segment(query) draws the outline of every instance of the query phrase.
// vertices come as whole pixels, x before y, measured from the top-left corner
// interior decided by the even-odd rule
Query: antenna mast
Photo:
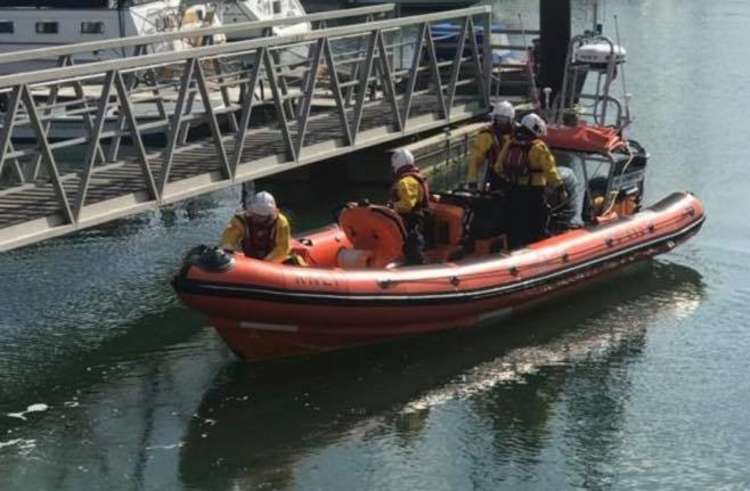
[[[599,0],[592,0],[593,6],[593,17],[592,32],[596,33],[599,32],[599,24],[598,20],[599,16]]]

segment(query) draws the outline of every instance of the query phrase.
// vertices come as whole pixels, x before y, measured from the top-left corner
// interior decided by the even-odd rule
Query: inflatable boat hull
[[[344,270],[339,268],[297,267],[266,263],[236,255],[232,269],[222,272],[207,271],[196,265],[186,265],[174,281],[174,287],[185,304],[208,315],[211,323],[234,352],[243,359],[258,360],[325,351],[377,342],[401,336],[468,327],[495,322],[520,309],[525,308],[632,264],[670,250],[696,233],[704,222],[704,211],[701,202],[689,193],[676,193],[632,216],[616,218],[605,224],[570,231],[536,243],[510,254],[497,254],[434,265],[385,269]],[[302,243],[329,250],[328,255],[350,245],[337,225],[307,237]]]

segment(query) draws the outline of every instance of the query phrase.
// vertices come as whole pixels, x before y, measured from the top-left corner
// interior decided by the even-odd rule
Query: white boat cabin
[[[39,48],[56,45],[100,40],[130,36],[137,36],[213,25],[213,12],[205,5],[198,5],[188,8],[184,8],[182,0],[4,0],[0,9],[0,52]]]
[[[186,30],[235,23],[301,16],[306,14],[299,0],[207,0],[203,2],[180,0],[1,0],[0,5],[0,53],[4,52],[132,36],[140,36],[177,30]],[[310,30],[307,22],[273,29],[275,35]],[[163,49],[178,49],[189,47],[175,44]],[[242,37],[255,37],[261,33],[244,33]]]

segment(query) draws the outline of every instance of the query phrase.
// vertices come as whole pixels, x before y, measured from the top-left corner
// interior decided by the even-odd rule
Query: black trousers
[[[411,213],[401,216],[406,230],[406,238],[403,249],[406,262],[407,265],[414,265],[427,264],[428,260],[424,253],[425,248],[424,227],[425,219],[423,213]]]
[[[520,247],[541,239],[545,237],[548,214],[544,196],[544,188],[540,186],[521,186],[517,185],[510,188],[508,204],[509,236],[509,245],[511,249]]]

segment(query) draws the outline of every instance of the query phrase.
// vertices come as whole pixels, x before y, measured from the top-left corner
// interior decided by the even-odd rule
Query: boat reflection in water
[[[387,488],[399,484],[399,472],[429,462],[431,468],[465,465],[475,487],[489,486],[501,479],[540,479],[532,474],[554,425],[563,424],[562,437],[575,450],[565,457],[577,471],[581,485],[597,484],[597,463],[604,463],[617,444],[630,391],[630,366],[643,355],[648,329],[690,315],[701,302],[705,286],[699,273],[683,265],[654,261],[639,266],[618,277],[617,289],[603,281],[570,298],[552,303],[542,312],[532,312],[514,319],[502,327],[452,332],[302,359],[259,365],[231,362],[216,377],[191,422],[180,452],[179,477],[188,488],[243,489],[264,485],[277,490],[303,480],[311,486],[336,486],[355,489],[377,483]],[[423,484],[431,479],[419,471]]]

